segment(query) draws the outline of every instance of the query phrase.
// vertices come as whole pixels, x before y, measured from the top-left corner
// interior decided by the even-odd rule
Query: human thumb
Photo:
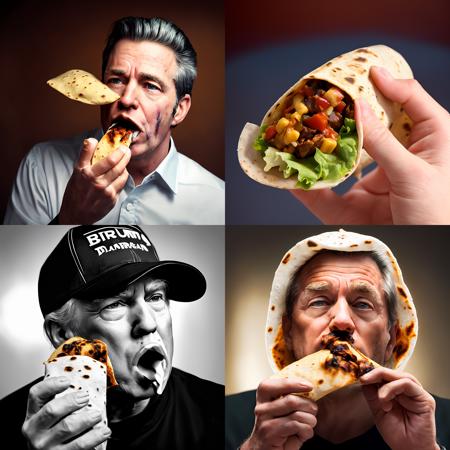
[[[355,104],[355,111],[356,119],[361,122],[363,130],[363,147],[367,152],[384,170],[389,180],[393,181],[408,175],[409,171],[409,165],[414,164],[416,158],[404,147],[400,143],[376,116],[367,102],[362,99],[358,99]]]

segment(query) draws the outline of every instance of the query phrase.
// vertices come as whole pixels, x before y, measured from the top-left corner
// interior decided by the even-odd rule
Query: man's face
[[[177,107],[176,89],[174,81],[177,68],[175,53],[169,48],[158,43],[146,41],[133,41],[125,39],[117,42],[110,55],[104,75],[104,81],[110,88],[121,96],[119,100],[109,105],[102,106],[101,111],[102,125],[105,131],[113,122],[120,120],[131,122],[141,132],[131,145],[132,158],[142,158],[153,152],[168,152],[171,126],[177,125],[183,120],[190,107],[190,95],[180,99]]]
[[[300,294],[294,305],[291,319],[284,318],[285,341],[297,360],[321,349],[321,338],[335,329],[348,331],[355,340],[354,346],[367,356],[382,364],[388,359],[392,350],[394,340],[388,328],[388,311],[383,289],[383,280],[377,265],[368,255],[340,255],[325,253],[315,257],[302,268],[299,279],[300,287]]]
[[[161,385],[159,392],[165,387],[172,367],[173,345],[172,324],[166,292],[165,282],[147,277],[133,283],[120,293],[113,297],[86,302],[81,302],[77,319],[79,325],[77,331],[84,337],[92,339],[97,338],[102,340],[107,344],[109,353],[117,380],[124,391],[137,399],[149,398],[155,394],[157,388]]]

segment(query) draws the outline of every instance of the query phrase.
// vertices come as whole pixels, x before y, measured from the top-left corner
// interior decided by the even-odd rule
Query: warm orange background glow
[[[33,145],[39,142],[76,135],[82,131],[100,127],[100,108],[69,100],[46,85],[47,80],[70,69],[79,68],[94,74],[97,78],[101,78],[101,56],[106,38],[114,21],[125,16],[160,16],[173,21],[187,34],[198,54],[198,76],[194,85],[192,106],[187,118],[173,131],[178,150],[195,160],[219,177],[224,179],[224,22],[223,5],[220,1],[207,4],[198,4],[175,0],[168,2],[153,2],[145,0],[57,1],[39,1],[26,0],[2,6],[0,22],[0,53],[2,57],[2,69],[0,73],[0,85],[2,89],[2,107],[0,113],[0,133],[2,137],[2,175],[0,179],[0,220],[3,221],[4,212],[20,161]]]

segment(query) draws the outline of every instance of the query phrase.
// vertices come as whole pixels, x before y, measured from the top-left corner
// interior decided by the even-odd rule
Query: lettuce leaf
[[[358,140],[356,129],[356,124],[354,120],[346,118],[344,124],[341,128],[336,149],[332,154],[328,154],[321,152],[317,147],[313,155],[302,159],[298,159],[290,153],[283,152],[271,147],[264,141],[263,136],[264,130],[261,131],[254,145],[255,149],[258,145],[258,151],[264,151],[264,160],[267,165],[263,168],[266,172],[277,166],[282,173],[284,178],[288,178],[295,175],[297,178],[297,186],[305,190],[310,189],[318,180],[334,181],[344,177],[354,166],[356,159]]]
[[[267,142],[265,141],[263,136],[266,129],[267,129],[267,125],[265,125],[260,127],[260,131],[257,138],[253,144],[253,148],[258,151],[263,151],[263,152],[267,150],[269,146]]]

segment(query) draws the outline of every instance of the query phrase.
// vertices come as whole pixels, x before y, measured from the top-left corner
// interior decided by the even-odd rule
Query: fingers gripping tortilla
[[[360,369],[364,368],[363,361],[377,365],[352,347],[349,337],[345,337],[344,343],[334,339],[322,341],[323,349],[297,361],[284,339],[283,318],[286,312],[286,298],[289,285],[294,276],[309,260],[322,251],[345,252],[373,252],[381,260],[392,277],[396,296],[395,315],[395,341],[391,357],[383,363],[387,367],[402,370],[413,353],[418,334],[418,321],[413,299],[403,279],[402,273],[397,261],[391,250],[381,241],[374,237],[342,230],[327,232],[304,239],[293,246],[283,257],[274,275],[268,307],[265,335],[266,341],[266,351],[269,363],[276,377],[290,375],[298,376],[310,380],[315,387],[312,396],[321,395],[353,382],[359,377]],[[331,355],[336,356],[340,349],[335,347],[333,343],[347,345],[337,362],[339,367],[345,367],[346,361],[353,359],[346,355],[350,353],[356,357],[357,367],[351,365],[350,370],[343,370],[337,367],[333,372],[333,364],[329,363],[329,367],[324,366],[327,361],[332,361]]]
[[[83,390],[89,392],[89,404],[85,407],[73,414],[85,414],[88,410],[95,409],[101,413],[101,421],[93,427],[96,428],[107,424],[106,405],[106,388],[117,385],[112,366],[107,353],[106,345],[100,340],[89,340],[79,337],[73,337],[63,343],[53,352],[45,363],[45,378],[51,377],[64,376],[70,379],[71,383],[69,388],[57,396],[63,396],[73,392]],[[102,450],[106,449],[106,442],[95,448],[98,450]]]
[[[130,147],[133,139],[138,134],[135,131],[128,129],[121,125],[113,124],[107,131],[98,143],[93,155],[91,162],[91,166],[92,165],[105,158],[114,151],[121,145],[126,145],[124,146]]]
[[[379,366],[379,364],[367,357],[357,350],[351,345],[352,341],[350,336],[343,340],[331,332],[329,335],[325,336],[322,342],[324,349],[320,350],[286,366],[279,372],[273,375],[271,378],[277,378],[298,377],[308,381],[314,386],[311,391],[297,394],[315,401],[339,389],[354,383],[364,374]]]
[[[78,69],[73,69],[47,81],[47,84],[62,94],[71,99],[88,104],[95,105],[103,105],[113,103],[121,97],[113,91],[99,80],[93,75],[85,71]]]
[[[372,83],[369,77],[370,66],[384,66],[395,78],[412,78],[411,69],[401,55],[389,47],[377,45],[355,50],[337,57],[303,77],[281,96],[265,115],[260,127],[248,122],[241,133],[238,146],[238,156],[241,167],[248,176],[262,184],[285,189],[317,189],[334,187],[353,174],[359,176],[363,168],[372,161],[362,147],[363,139],[362,125],[354,117],[354,101],[361,96],[368,102],[382,122],[388,127],[401,143],[406,144],[409,133],[411,122],[401,106],[385,99]]]

